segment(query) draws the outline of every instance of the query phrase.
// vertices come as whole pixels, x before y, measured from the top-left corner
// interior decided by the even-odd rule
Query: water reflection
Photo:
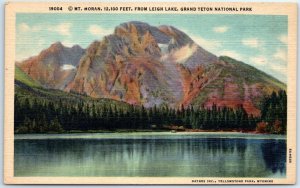
[[[259,139],[221,138],[193,138],[183,137],[179,139],[163,139],[154,137],[150,139],[90,139],[24,140],[15,140],[15,175],[18,176],[142,176],[170,176],[175,177],[179,176],[186,177],[271,177],[279,170],[281,178],[285,176],[286,145],[285,140],[276,140],[272,139],[266,140]]]
[[[281,140],[275,140],[271,141],[267,141],[261,144],[261,148],[263,153],[263,157],[267,168],[271,170],[274,173],[278,172],[283,173],[286,171],[286,142]]]

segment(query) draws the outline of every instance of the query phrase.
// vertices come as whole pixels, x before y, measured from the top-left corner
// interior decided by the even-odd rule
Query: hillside
[[[67,93],[60,90],[52,89],[47,89],[43,88],[37,83],[32,80],[28,77],[25,76],[27,75],[20,70],[17,71],[19,71],[19,75],[23,75],[25,77],[21,77],[15,78],[15,96],[18,96],[22,101],[27,99],[33,103],[33,101],[37,100],[38,101],[52,102],[56,103],[61,102],[68,104],[68,103],[73,104],[71,103],[77,104],[80,102],[88,103],[92,103],[94,102],[98,104],[99,105],[113,105],[117,106],[121,108],[128,108],[130,105],[126,103],[110,99],[97,99],[82,95],[74,93]],[[18,69],[17,67],[16,70]]]
[[[247,64],[227,57],[219,57],[207,51],[197,44],[185,33],[172,26],[161,26],[155,27],[143,22],[129,22],[118,25],[111,35],[105,36],[102,40],[93,42],[88,48],[84,50],[77,46],[70,48],[63,47],[61,43],[56,43],[44,50],[39,55],[17,64],[28,76],[40,83],[44,88],[61,90],[68,93],[75,93],[79,95],[89,96],[96,99],[107,98],[149,108],[156,106],[166,106],[173,108],[190,107],[188,106],[211,108],[214,104],[218,107],[227,107],[236,109],[242,106],[249,115],[260,116],[259,103],[264,97],[272,93],[286,88],[285,84]],[[61,69],[66,65],[72,65],[73,69]]]
[[[38,82],[34,80],[21,70],[19,67],[15,66],[15,80],[23,83],[29,86],[30,87],[41,87],[41,86]]]
[[[220,57],[220,60],[226,63],[229,66],[223,66],[217,65],[213,68],[219,70],[219,74],[217,78],[211,81],[207,86],[203,88],[199,95],[192,99],[191,104],[195,106],[201,106],[210,107],[214,104],[220,107],[228,107],[235,108],[242,105],[247,112],[258,117],[260,114],[259,106],[262,98],[269,95],[273,92],[277,92],[280,90],[286,90],[286,85],[277,80],[276,79],[257,69],[240,61],[238,61],[229,57]]]
[[[38,81],[43,87],[53,89],[61,89],[65,88],[66,84],[70,82],[74,77],[80,59],[86,50],[75,44],[72,48],[65,47],[59,42],[53,44],[48,48],[41,51],[39,55],[31,57],[27,59],[22,62],[16,62],[16,66],[17,66],[33,79]]]
[[[34,84],[20,69],[18,75],[24,76],[15,80],[15,104],[14,125],[15,133],[58,133],[91,132],[124,131],[159,131],[163,130],[192,131],[199,130],[252,131],[256,129],[260,132],[281,133],[285,133],[286,127],[286,93],[281,90],[269,96],[263,98],[264,102],[262,108],[262,113],[261,117],[249,116],[244,107],[240,106],[234,108],[225,106],[218,108],[215,103],[209,108],[195,108],[191,106],[187,108],[182,107],[178,109],[171,108],[167,105],[144,108],[143,106],[133,105],[115,100],[102,98],[98,99],[74,93],[67,93],[59,90],[51,89],[46,89]],[[270,110],[271,104],[276,106],[274,110]],[[270,122],[267,127],[264,121]]]
[[[63,92],[58,90],[51,90],[38,87],[31,87],[23,82],[15,80],[15,104],[14,129],[16,134],[33,133],[65,133],[123,131],[159,131],[174,130],[183,131],[186,129],[204,129],[212,130],[216,129],[229,130],[235,129],[252,130],[256,127],[255,123],[257,120],[251,117],[248,119],[245,113],[240,107],[237,111],[225,108],[226,121],[222,121],[222,125],[217,124],[216,117],[219,112],[214,108],[210,110],[203,109],[199,110],[185,109],[183,108],[179,110],[171,109],[166,106],[162,107],[154,107],[146,109],[143,107],[130,105],[126,103],[121,102],[110,99],[96,99],[86,96]],[[204,119],[208,114],[212,114],[211,119]],[[241,121],[248,121],[247,125],[240,124]]]

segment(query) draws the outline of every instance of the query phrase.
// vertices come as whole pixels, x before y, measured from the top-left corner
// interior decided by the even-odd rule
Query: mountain
[[[41,87],[41,86],[38,82],[34,80],[21,70],[19,67],[15,66],[15,82],[20,82],[27,85],[27,86],[32,87]]]
[[[173,108],[186,107],[191,105],[209,108],[214,104],[220,107],[224,106],[235,108],[243,106],[247,113],[256,116],[260,114],[258,107],[262,97],[271,94],[271,92],[286,88],[285,84],[247,64],[228,57],[218,57],[199,46],[188,35],[172,26],[163,26],[155,27],[143,22],[128,22],[118,25],[112,34],[104,37],[101,41],[94,41],[85,51],[77,46],[70,48],[63,47],[60,43],[54,44],[34,57],[17,64],[23,71],[46,88],[60,89],[66,92],[76,93],[97,98],[106,98],[147,107],[166,105]],[[72,69],[63,69],[66,67],[72,66]]]
[[[211,81],[207,86],[203,88],[199,95],[194,98],[191,103],[193,105],[201,104],[206,107],[210,107],[215,104],[220,107],[225,106],[235,108],[242,105],[249,115],[249,113],[255,116],[260,116],[260,110],[259,110],[261,99],[266,96],[271,94],[273,91],[277,92],[280,90],[286,90],[286,85],[282,83],[276,79],[257,69],[240,61],[238,61],[229,57],[220,57],[219,59],[227,64],[227,66],[218,66],[214,68],[220,71],[217,78]]]
[[[154,27],[145,23],[137,22],[129,22],[117,26],[113,34],[105,37],[102,41],[97,41],[89,46],[79,65],[77,73],[74,80],[67,86],[66,91],[71,91],[80,93],[95,97],[102,97],[125,101],[134,104],[143,105],[147,107],[164,104],[174,107],[180,106],[183,100],[189,97],[188,89],[185,85],[190,83],[191,72],[196,76],[204,71],[204,67],[208,64],[213,64],[219,62],[217,57],[203,49],[192,41],[192,39],[182,32],[173,27],[166,26]]]
[[[24,61],[15,63],[17,66],[33,79],[37,81],[46,88],[59,89],[64,89],[67,83],[69,83],[74,77],[76,73],[77,66],[81,57],[82,57],[85,51],[80,46],[76,45],[71,48],[65,47],[59,42],[52,44],[49,48],[44,50],[37,56],[32,57]]]

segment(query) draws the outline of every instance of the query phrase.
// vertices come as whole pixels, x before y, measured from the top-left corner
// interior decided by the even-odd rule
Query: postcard
[[[296,61],[297,5],[292,3],[104,3],[11,3],[5,5],[5,91],[4,180],[6,184],[294,184],[296,180]]]

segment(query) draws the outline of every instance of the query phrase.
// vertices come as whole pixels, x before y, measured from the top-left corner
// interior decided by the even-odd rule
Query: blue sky
[[[78,44],[85,49],[93,40],[101,40],[103,36],[107,35],[112,33],[115,27],[121,23],[131,21],[142,21],[154,26],[165,25],[171,25],[187,33],[194,41],[207,50],[217,55],[227,55],[251,65],[267,73],[286,83],[287,77],[287,16],[267,15],[201,15],[183,14],[179,15],[169,14],[17,14],[16,25],[16,60],[18,61],[37,54],[43,49],[47,48],[53,43],[58,41],[62,42],[65,46],[70,46]]]

